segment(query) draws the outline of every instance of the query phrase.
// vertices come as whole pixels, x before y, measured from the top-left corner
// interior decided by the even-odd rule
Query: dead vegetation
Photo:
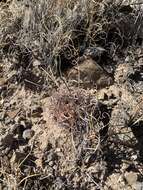
[[[142,168],[143,156],[143,131],[143,111],[142,107],[143,85],[143,54],[142,50],[143,30],[143,4],[137,1],[111,0],[107,1],[103,0],[34,0],[28,1],[9,0],[0,2],[0,117],[0,189],[22,190],[39,189],[67,190],[88,189],[94,190],[99,189],[134,189],[138,186],[142,186],[143,174]]]

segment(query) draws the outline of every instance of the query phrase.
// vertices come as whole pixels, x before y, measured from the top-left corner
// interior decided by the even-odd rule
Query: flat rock
[[[83,87],[90,88],[94,86],[96,86],[99,90],[99,88],[103,88],[112,84],[113,83],[113,79],[112,78],[107,72],[103,70],[104,69],[93,60],[89,58],[89,59],[84,60],[83,62],[78,65],[74,66],[73,68],[68,71],[68,77],[66,78],[76,81],[78,84],[81,83]]]

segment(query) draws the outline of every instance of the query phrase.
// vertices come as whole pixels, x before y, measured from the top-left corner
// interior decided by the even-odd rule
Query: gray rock
[[[106,50],[104,48],[100,47],[96,47],[98,46],[94,47],[90,47],[86,49],[85,48],[84,55],[85,56],[90,57],[95,59],[96,58],[97,58],[103,54]]]
[[[28,140],[32,138],[34,136],[35,132],[34,131],[30,129],[25,129],[27,130],[24,130],[23,134],[23,138],[26,140]]]

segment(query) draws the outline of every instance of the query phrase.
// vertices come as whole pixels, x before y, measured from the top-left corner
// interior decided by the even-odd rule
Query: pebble
[[[34,60],[33,62],[33,66],[37,66],[41,65],[41,62],[38,60]]]
[[[34,131],[30,129],[26,129],[25,131],[24,129],[23,135],[22,135],[25,140],[27,140],[31,139],[34,135]]]
[[[52,166],[50,167],[54,166],[54,162],[52,161],[51,160],[48,164],[50,165],[48,166]]]
[[[135,159],[136,161],[138,157],[137,156],[137,155],[133,155],[132,154],[131,159],[135,161]]]

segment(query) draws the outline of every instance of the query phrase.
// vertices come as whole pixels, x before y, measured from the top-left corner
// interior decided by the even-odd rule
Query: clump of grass
[[[132,35],[137,31],[131,32],[135,29],[133,24],[138,15],[134,12],[126,14],[120,10],[124,1],[110,1],[109,3],[103,0],[98,1],[78,0],[75,1],[71,0],[39,0],[35,2],[34,0],[30,1],[18,1],[14,0],[10,3],[1,3],[0,12],[1,10],[0,19],[0,26],[1,24],[0,33],[1,37],[0,41],[1,45],[1,58],[5,52],[6,53],[17,56],[22,53],[31,54],[35,58],[41,61],[41,64],[48,65],[64,64],[72,62],[77,57],[81,55],[87,47],[93,47],[97,44],[106,48],[110,55],[113,55],[113,51],[116,54],[116,50],[123,47],[132,37]]]

